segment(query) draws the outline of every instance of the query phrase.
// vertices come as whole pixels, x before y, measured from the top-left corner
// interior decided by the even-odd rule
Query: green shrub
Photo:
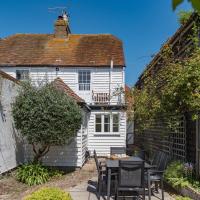
[[[24,200],[72,200],[72,199],[69,193],[67,193],[57,188],[43,188],[39,190],[24,198]]]
[[[184,197],[180,196],[175,199],[177,200],[192,200],[192,199],[188,197]]]
[[[26,164],[24,165],[23,165],[17,169],[16,177],[18,181],[22,182],[29,185],[29,186],[42,184],[48,181],[51,177],[56,176],[61,176],[62,174],[57,170],[51,169],[53,168],[48,169],[47,167],[43,166],[40,164]]]
[[[167,168],[164,174],[164,176],[165,180],[169,183],[174,187],[185,187],[189,185],[189,183],[187,179],[184,175],[185,174],[184,171],[184,166],[182,162],[178,161],[175,161],[171,163]]]

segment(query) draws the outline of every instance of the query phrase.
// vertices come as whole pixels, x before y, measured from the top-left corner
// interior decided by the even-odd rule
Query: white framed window
[[[19,80],[28,80],[29,78],[29,70],[27,69],[19,69],[21,70],[16,70],[16,79]]]
[[[111,133],[109,132],[118,133],[119,131],[119,125],[120,127],[119,118],[119,114],[117,113],[115,114],[96,114],[95,117],[95,132],[100,133]]]
[[[78,72],[78,78],[79,90],[90,90],[91,76],[91,72],[88,70],[82,70]]]

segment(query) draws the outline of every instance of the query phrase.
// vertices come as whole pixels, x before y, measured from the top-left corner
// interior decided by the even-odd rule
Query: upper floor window
[[[78,78],[79,90],[90,90],[91,75],[90,71],[86,70],[82,71],[79,71],[78,74]]]
[[[16,70],[16,79],[19,80],[28,80],[29,78],[29,70]]]

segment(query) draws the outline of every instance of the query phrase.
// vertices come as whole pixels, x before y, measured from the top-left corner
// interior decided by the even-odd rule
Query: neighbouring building
[[[110,154],[110,146],[126,146],[126,116],[124,95],[123,91],[125,88],[125,62],[122,42],[115,36],[108,34],[72,34],[69,27],[69,23],[67,17],[59,16],[54,27],[56,31],[52,34],[16,34],[0,40],[0,69],[20,81],[29,79],[36,85],[54,81],[61,88],[71,94],[83,108],[83,112],[84,118],[82,126],[76,137],[72,143],[63,147],[55,147],[43,158],[43,162],[48,165],[67,166],[73,166],[80,167],[84,164],[86,151],[92,153],[95,148],[99,156],[105,156]],[[26,158],[27,160],[32,156],[32,151],[26,144]]]

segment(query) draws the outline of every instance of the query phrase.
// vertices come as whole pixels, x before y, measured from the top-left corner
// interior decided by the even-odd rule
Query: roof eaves
[[[0,70],[0,76],[11,81],[17,83],[15,84],[20,84],[20,81],[16,79],[8,74]]]

